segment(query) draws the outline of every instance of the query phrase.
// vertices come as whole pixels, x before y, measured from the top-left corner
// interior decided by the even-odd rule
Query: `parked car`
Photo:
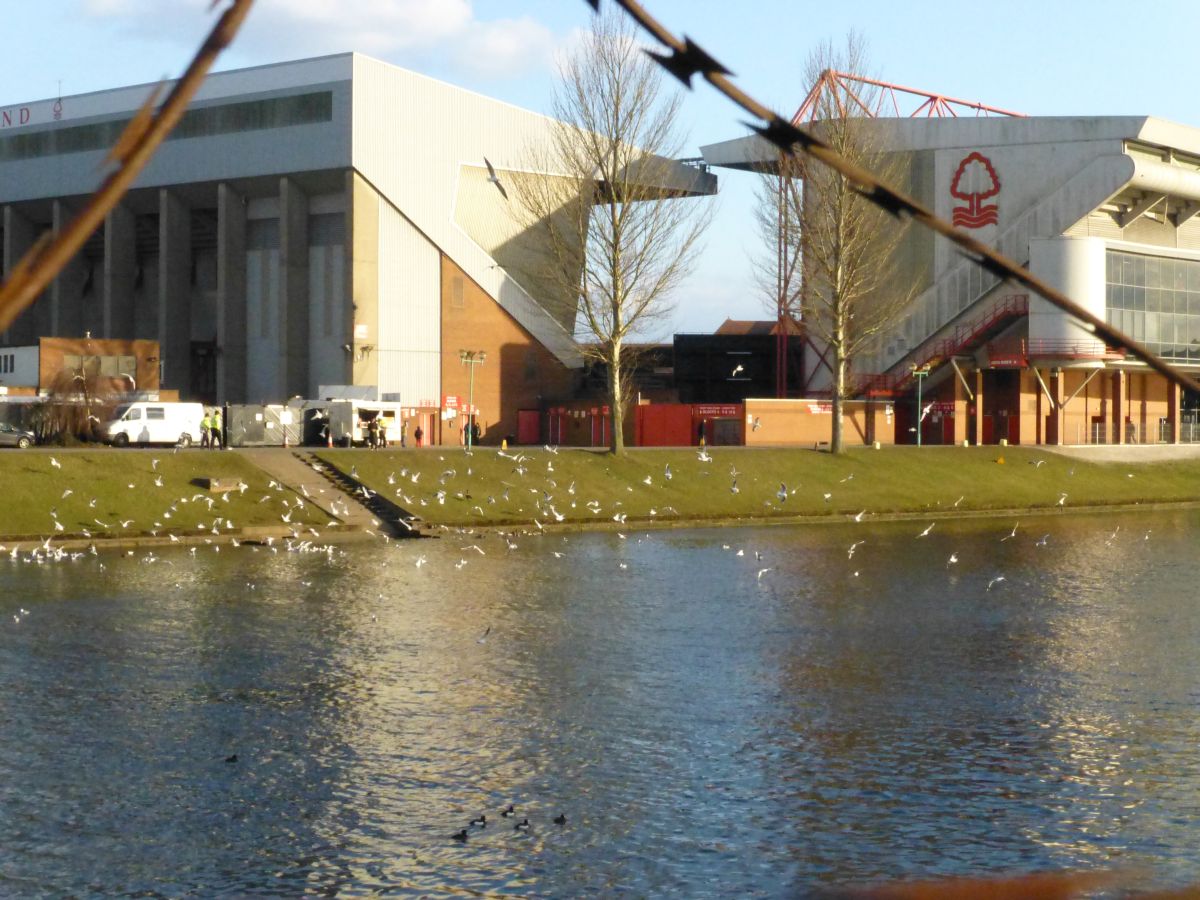
[[[30,447],[36,442],[36,437],[32,432],[7,423],[0,423],[0,446],[13,446],[23,449]]]

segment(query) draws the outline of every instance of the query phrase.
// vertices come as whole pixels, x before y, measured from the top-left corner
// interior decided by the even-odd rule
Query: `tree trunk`
[[[620,343],[614,343],[609,362],[608,398],[610,411],[611,434],[609,444],[611,452],[615,455],[622,455],[625,449],[623,437],[623,424],[624,410],[622,398],[624,392],[623,385],[623,375]]]
[[[830,451],[833,455],[843,453],[843,411],[845,391],[845,382],[846,362],[840,350],[835,348],[834,376]]]

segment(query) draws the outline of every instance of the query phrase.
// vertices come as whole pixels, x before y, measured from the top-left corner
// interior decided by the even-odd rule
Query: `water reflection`
[[[890,878],[1147,862],[1161,884],[1198,880],[1194,813],[1198,628],[1188,556],[1198,523],[1186,512],[1106,520],[1067,517],[1024,522],[1010,541],[1011,522],[942,523],[918,540],[922,524],[552,536],[516,540],[470,536],[306,555],[250,550],[169,554],[150,564],[139,557],[0,566],[0,894],[406,892],[461,890],[551,896],[592,894],[795,895],[825,884]],[[490,820],[461,844],[448,837],[481,812]],[[520,832],[498,813],[511,802],[532,827]]]

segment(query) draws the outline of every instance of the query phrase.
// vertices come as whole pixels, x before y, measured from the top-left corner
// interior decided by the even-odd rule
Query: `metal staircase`
[[[905,393],[914,381],[913,369],[921,369],[931,372],[953,357],[974,351],[991,337],[997,334],[1012,323],[1028,314],[1028,294],[1014,294],[998,298],[979,316],[956,326],[950,335],[925,341],[883,374],[865,376],[857,388],[858,395],[870,397],[894,397]]]

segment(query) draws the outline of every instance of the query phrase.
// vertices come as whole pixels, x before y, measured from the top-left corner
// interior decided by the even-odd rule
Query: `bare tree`
[[[99,440],[98,426],[110,417],[118,401],[119,390],[114,384],[114,379],[100,374],[98,358],[92,357],[77,368],[62,368],[50,381],[48,392],[33,408],[31,425],[41,442],[69,443],[74,440],[90,441]]]
[[[770,238],[793,255],[779,257],[774,296],[794,318],[797,312],[811,340],[828,348],[832,405],[830,452],[843,452],[843,401],[853,393],[852,370],[856,363],[878,351],[880,338],[892,329],[911,304],[917,287],[902,280],[899,254],[908,226],[863,198],[843,175],[806,157],[788,159],[779,167],[771,210],[759,213],[760,222],[777,221]],[[907,180],[906,158],[885,152],[879,126],[865,113],[877,105],[866,89],[852,96],[840,80],[825,79],[825,88],[817,98],[813,127],[840,155],[877,174],[886,183],[899,184]],[[811,53],[806,68],[807,79],[815,85],[830,69],[864,75],[867,63],[863,38],[851,32],[841,52],[828,42]]]
[[[665,92],[659,69],[637,46],[631,24],[613,12],[597,17],[594,30],[585,36],[575,54],[563,63],[552,107],[555,123],[550,145],[531,149],[530,169],[542,174],[514,179],[517,198],[538,241],[537,271],[530,274],[530,283],[539,286],[539,299],[573,322],[584,353],[605,366],[612,427],[610,447],[614,454],[624,451],[624,415],[632,388],[627,375],[627,344],[634,335],[648,336],[671,310],[671,294],[688,272],[701,235],[711,216],[711,203],[680,199],[693,193],[699,174],[675,162],[683,146],[675,125],[680,104],[679,92]]]

